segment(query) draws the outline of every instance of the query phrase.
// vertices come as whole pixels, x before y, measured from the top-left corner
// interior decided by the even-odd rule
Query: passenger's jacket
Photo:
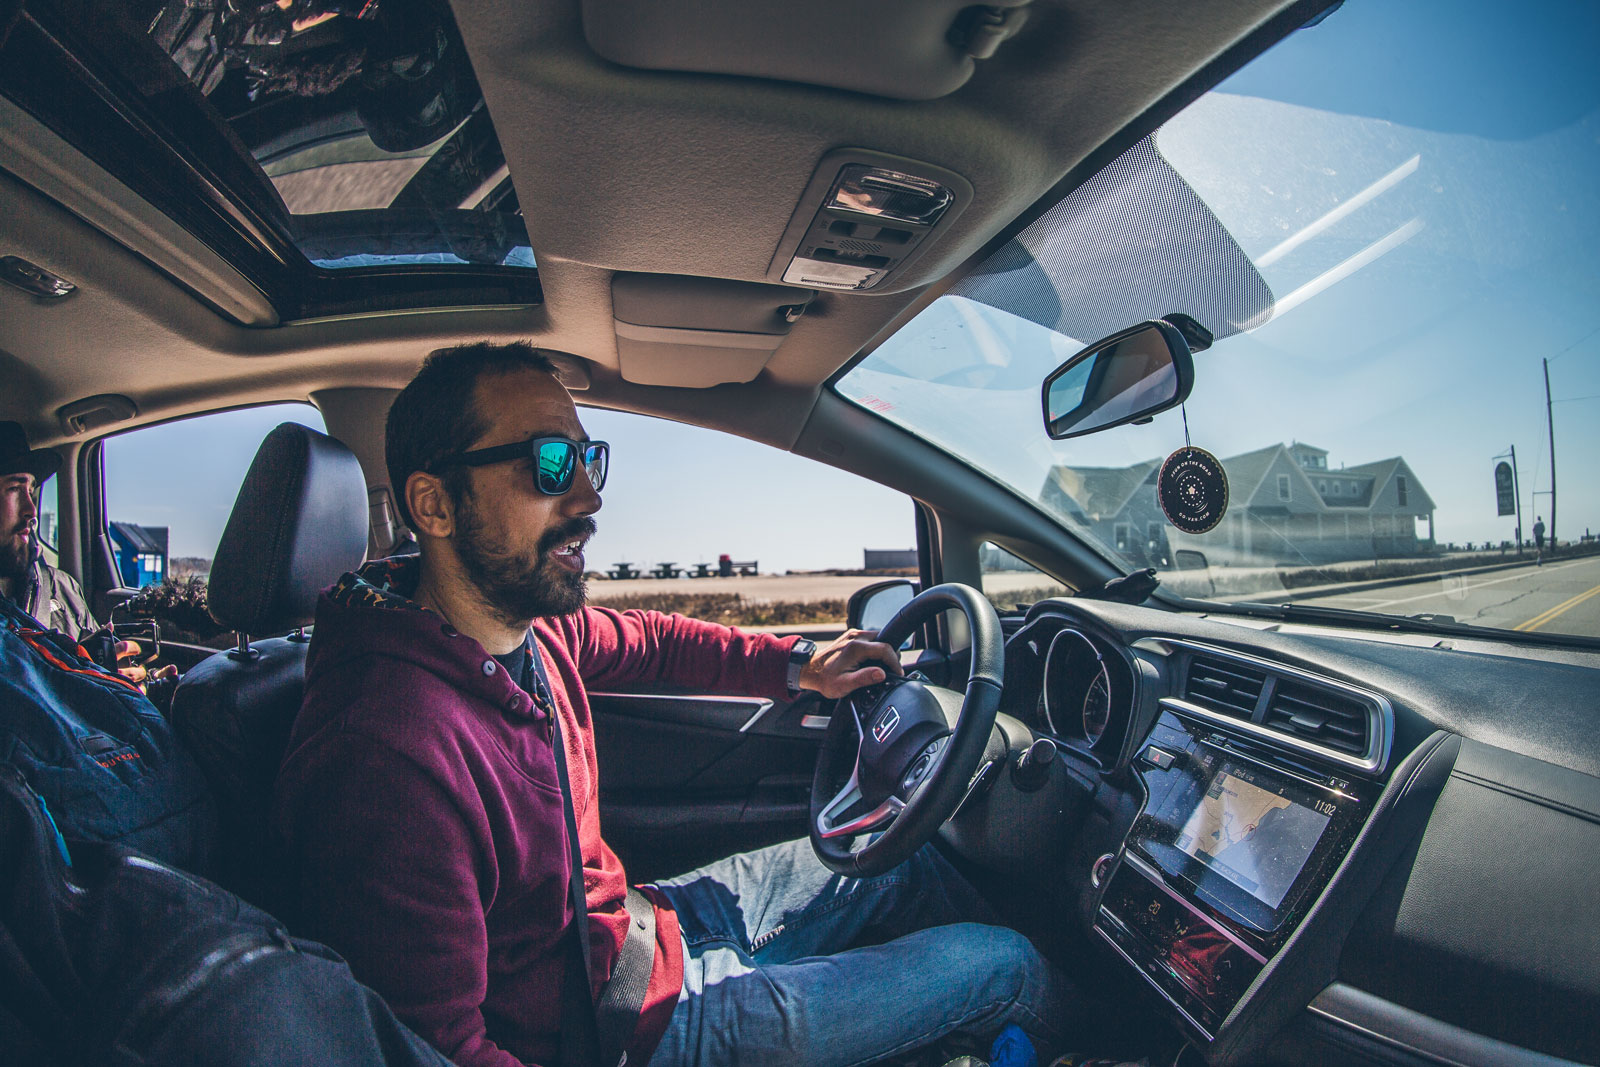
[[[75,580],[69,575],[61,571],[38,559],[30,570],[25,588],[17,600],[22,610],[45,624],[47,628],[57,630],[78,641],[98,627]]]
[[[381,992],[402,1019],[463,1067],[556,1062],[570,900],[562,805],[546,717],[482,646],[412,600],[419,560],[408,557],[370,563],[322,594],[308,660],[305,699],[275,788],[274,821],[292,856],[306,931],[345,954],[359,979]],[[621,863],[600,836],[597,759],[585,688],[657,681],[706,691],[781,697],[792,641],[659,613],[588,608],[573,615],[536,620],[533,629],[561,721],[584,861],[594,980],[608,978],[627,930],[626,879]],[[658,1042],[680,993],[683,964],[679,925],[664,896],[648,891],[657,908],[657,950],[645,1006],[628,1059],[642,1065]]]

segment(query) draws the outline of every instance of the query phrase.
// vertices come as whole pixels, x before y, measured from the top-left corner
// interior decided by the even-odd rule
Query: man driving
[[[405,1020],[463,1067],[592,1062],[599,1062],[656,1063],[857,1064],[923,1046],[954,1030],[992,1032],[1011,1022],[1055,1045],[1076,998],[1067,982],[1019,933],[1000,927],[977,893],[931,845],[879,878],[847,878],[827,871],[804,840],[733,857],[634,891],[599,826],[598,769],[587,690],[648,682],[785,699],[809,689],[833,699],[901,672],[895,649],[853,631],[824,647],[660,613],[586,607],[583,547],[595,531],[610,450],[587,436],[550,362],[529,346],[474,344],[433,353],[389,411],[385,456],[402,517],[416,534],[421,555],[371,562],[322,594],[308,660],[305,698],[275,790],[274,821],[291,855],[306,930],[336,947]],[[570,825],[574,825],[582,879],[574,879]]]

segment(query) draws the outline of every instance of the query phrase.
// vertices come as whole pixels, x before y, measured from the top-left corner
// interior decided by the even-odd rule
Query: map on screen
[[[1329,821],[1328,816],[1253,784],[1225,763],[1175,841],[1177,847],[1274,909],[1286,895]]]

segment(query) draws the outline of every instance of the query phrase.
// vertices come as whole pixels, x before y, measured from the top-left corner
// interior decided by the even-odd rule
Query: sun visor
[[[634,384],[700,388],[755,379],[815,294],[812,290],[700,277],[625,273],[615,275],[612,284],[614,324],[621,377]]]
[[[952,289],[949,294],[982,302],[1085,342],[1113,334],[1131,324],[1179,312],[1192,316],[1218,340],[1262,325],[1272,316],[1273,294],[1258,270],[1205,203],[1146,137],[1044,213]]]
[[[978,59],[986,59],[1023,25],[1028,0],[995,0],[976,6],[968,0],[846,0],[695,0],[583,0],[583,30],[590,47],[603,58],[619,65],[643,69],[751,76],[849,90],[904,100],[932,100],[957,90],[971,78]]]

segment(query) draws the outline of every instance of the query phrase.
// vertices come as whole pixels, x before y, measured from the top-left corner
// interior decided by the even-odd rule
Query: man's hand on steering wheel
[[[885,873],[931,839],[959,807],[988,748],[999,703],[1004,672],[1004,638],[995,608],[979,591],[963,585],[945,584],[923,591],[899,610],[877,635],[850,633],[813,659],[829,687],[812,686],[841,702],[830,716],[819,750],[810,799],[810,839],[820,861],[836,873],[859,877]],[[967,677],[958,688],[935,685],[919,676],[889,680],[890,673],[902,676],[895,647],[922,624],[951,609],[963,613],[971,636]],[[851,696],[853,688],[890,681],[888,685]],[[867,843],[856,848],[853,839],[873,834]]]
[[[875,631],[849,630],[827,646],[820,647],[801,673],[798,683],[801,690],[812,690],[831,700],[840,699],[861,688],[883,682],[891,675],[904,676],[897,651],[888,644],[877,641]]]

